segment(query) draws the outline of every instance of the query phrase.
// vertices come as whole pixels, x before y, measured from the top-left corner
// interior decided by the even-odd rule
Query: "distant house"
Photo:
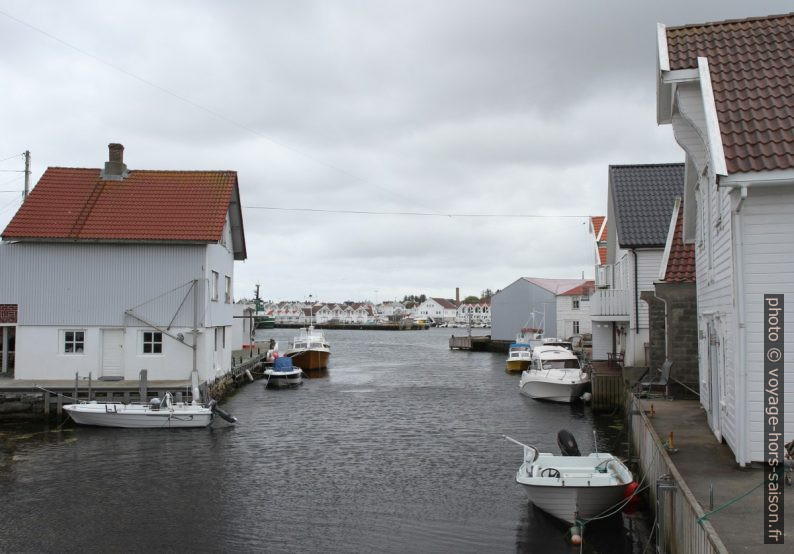
[[[609,166],[607,247],[605,263],[601,263],[600,252],[596,272],[596,290],[591,298],[590,309],[592,324],[593,342],[592,359],[605,361],[610,353],[621,354],[627,366],[642,366],[647,364],[645,349],[649,340],[648,305],[640,299],[641,291],[653,291],[667,239],[675,198],[683,193],[684,164],[647,164],[643,165],[613,165]]]
[[[595,288],[595,281],[589,280],[584,283],[560,293],[556,297],[556,304],[557,320],[556,335],[560,338],[569,338],[575,335],[591,333],[592,328],[590,314],[590,298]]]
[[[477,302],[469,303],[459,303],[455,320],[459,323],[464,323],[481,324],[490,325],[491,321],[490,306],[490,298],[485,298]]]
[[[686,154],[685,189],[683,193],[683,242],[694,246],[697,295],[700,399],[715,437],[726,440],[740,464],[764,461],[764,328],[764,294],[785,294],[787,299],[794,298],[794,93],[794,66],[791,62],[794,48],[794,14],[674,27],[658,26],[657,119],[659,124],[671,124],[675,138]],[[794,356],[786,356],[783,368],[785,382],[794,382]],[[794,352],[794,333],[786,332],[782,351]],[[794,409],[785,409],[784,427],[794,430]]]
[[[553,279],[522,277],[498,292],[491,297],[491,335],[494,340],[513,340],[522,329],[528,327],[543,329],[546,336],[550,336],[557,331],[557,295],[587,282],[583,279]]]
[[[149,380],[190,380],[195,348],[197,373],[201,382],[211,381],[231,369],[234,261],[247,258],[237,176],[235,171],[158,171],[126,169],[121,144],[110,144],[109,160],[102,169],[50,167],[3,232],[0,247],[0,304],[15,306],[16,354],[14,374],[17,379],[74,379],[75,373],[102,379],[137,379],[141,369],[147,369]]]
[[[437,322],[453,322],[457,314],[457,305],[454,300],[439,298],[428,298],[426,301],[421,303],[417,308],[416,317],[421,318],[431,318]]]

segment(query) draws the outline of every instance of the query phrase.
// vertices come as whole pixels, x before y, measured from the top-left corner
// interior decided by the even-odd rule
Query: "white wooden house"
[[[639,298],[642,291],[653,291],[665,247],[675,198],[683,192],[684,164],[647,164],[643,165],[610,165],[609,171],[606,261],[596,265],[596,290],[590,300],[590,314],[592,322],[593,360],[607,360],[610,353],[623,356],[623,363],[628,366],[646,366],[646,345],[649,341],[648,305]],[[598,262],[602,261],[598,252]]]
[[[42,380],[73,379],[76,372],[85,377],[135,380],[145,368],[150,380],[189,380],[193,367],[193,349],[200,381],[211,381],[230,370],[234,261],[247,258],[236,171],[164,171],[128,170],[123,161],[123,146],[110,144],[110,158],[103,169],[49,168],[2,234],[0,246],[0,304],[15,305],[18,316],[14,323],[16,342],[14,378]]]
[[[556,317],[557,321],[556,336],[560,338],[569,338],[575,335],[591,333],[592,329],[590,314],[590,300],[595,288],[594,281],[590,280],[582,284],[562,292],[556,296]]]
[[[660,124],[671,124],[677,142],[685,151],[686,169],[683,227],[684,242],[695,245],[695,254],[699,352],[700,399],[714,435],[729,444],[739,464],[763,461],[764,333],[763,324],[764,294],[785,294],[787,299],[794,298],[794,96],[791,53],[794,48],[794,16],[788,15],[668,28],[659,24],[657,38],[657,119]],[[791,306],[785,306],[784,379],[787,385],[794,381],[794,325]],[[794,407],[787,401],[785,412],[786,442],[794,429]]]
[[[472,303],[461,303],[458,307],[455,319],[457,323],[466,324],[470,322],[473,324],[490,325],[491,321],[490,306],[490,299],[483,299],[478,302]]]
[[[416,317],[421,318],[432,318],[436,323],[445,322],[453,322],[457,314],[457,304],[452,300],[441,298],[428,298],[426,301],[421,303],[417,309]]]

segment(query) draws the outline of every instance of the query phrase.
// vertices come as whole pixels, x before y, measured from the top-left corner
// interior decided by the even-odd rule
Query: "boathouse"
[[[666,244],[675,197],[683,194],[684,164],[674,164],[610,165],[608,177],[608,200],[606,261],[596,267],[596,290],[591,299],[590,308],[593,336],[592,360],[615,360],[628,366],[647,366],[646,347],[649,341],[648,305],[640,299],[641,291],[653,291]]]
[[[713,435],[730,446],[739,464],[764,461],[763,399],[764,395],[764,294],[784,294],[789,301],[794,295],[794,107],[792,51],[794,47],[794,14],[673,27],[657,26],[657,122],[672,125],[675,140],[685,151],[686,164],[682,230],[684,242],[695,247],[700,402],[706,411]],[[788,302],[783,352],[794,352],[792,308]],[[785,356],[784,382],[794,382],[794,356]],[[794,409],[787,403],[784,428],[794,430]]]
[[[552,336],[557,330],[557,295],[586,283],[585,279],[554,279],[527,277],[521,277],[491,297],[491,312],[492,340],[510,341],[515,339],[517,334],[524,328],[542,329],[547,336]]]
[[[124,147],[119,144],[110,144],[109,159],[102,169],[50,167],[0,236],[0,305],[14,306],[15,366],[12,374],[19,380],[57,380],[92,375],[94,379],[135,380],[145,368],[150,380],[189,380],[195,363],[201,382],[211,382],[231,369],[234,262],[247,258],[237,176],[235,171],[160,171],[128,169],[123,159]]]

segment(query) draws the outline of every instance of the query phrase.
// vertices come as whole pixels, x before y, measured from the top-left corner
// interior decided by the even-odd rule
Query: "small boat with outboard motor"
[[[556,456],[550,453],[541,453],[534,447],[505,436],[506,439],[524,448],[524,459],[516,475],[516,480],[526,491],[530,499],[536,507],[561,520],[571,524],[608,513],[610,507],[620,509],[620,504],[627,498],[634,495],[637,488],[630,470],[613,454],[596,452],[585,456],[581,454],[574,438],[567,430],[560,430],[557,439],[562,455]]]
[[[63,408],[78,425],[124,428],[196,428],[209,426],[216,414],[231,423],[236,423],[237,419],[218,407],[214,399],[206,404],[179,402],[174,401],[171,393],[166,393],[163,398],[152,398],[147,404],[129,403],[102,403],[94,401],[65,405]]]
[[[301,385],[303,373],[301,368],[294,366],[290,357],[278,357],[273,362],[273,366],[268,368],[264,372],[264,376],[266,380],[266,387],[281,388]]]

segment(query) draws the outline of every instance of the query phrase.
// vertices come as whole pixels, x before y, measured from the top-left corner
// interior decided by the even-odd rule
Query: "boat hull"
[[[506,371],[511,373],[524,371],[528,369],[530,365],[530,360],[508,360],[506,363]]]
[[[566,403],[570,403],[579,400],[589,385],[589,381],[580,381],[575,383],[551,382],[530,377],[522,380],[520,392],[525,395],[535,399]]]
[[[167,409],[159,410],[128,409],[128,405],[118,404],[83,404],[63,406],[77,425],[122,428],[196,428],[207,427],[212,421],[213,415],[211,410],[203,409],[199,412],[195,410],[181,410],[177,408],[172,411]]]
[[[529,485],[522,483],[522,487],[526,490],[528,496],[534,505],[545,512],[569,524],[574,524],[577,518],[582,519],[588,519],[600,514],[605,510],[618,503],[624,496],[628,485],[624,484],[599,487],[569,487]]]
[[[294,365],[304,370],[312,370],[327,369],[330,356],[330,351],[316,350],[302,350],[301,351],[289,352],[285,354],[290,357],[291,357]]]
[[[302,385],[302,373],[299,371],[286,373],[282,372],[275,372],[265,371],[265,378],[267,379],[266,386],[270,388],[281,388]]]

